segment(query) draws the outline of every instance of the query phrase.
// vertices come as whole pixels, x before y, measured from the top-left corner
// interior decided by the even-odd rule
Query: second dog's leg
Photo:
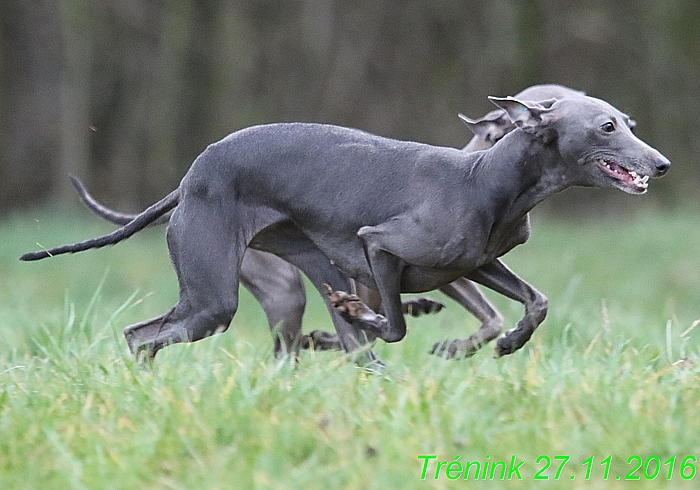
[[[260,304],[265,312],[274,340],[274,352],[276,357],[298,350],[301,335],[302,321],[306,303],[306,296],[304,283],[300,271],[294,266],[272,254],[252,249],[247,249],[244,255],[240,273],[241,282],[251,293]]]

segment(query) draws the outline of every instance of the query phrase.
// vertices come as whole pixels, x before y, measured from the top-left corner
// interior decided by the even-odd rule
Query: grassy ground
[[[177,284],[167,258],[162,229],[150,230],[116,247],[27,264],[15,260],[22,252],[86,238],[109,229],[79,210],[70,215],[35,212],[6,218],[0,228],[0,489],[118,489],[338,488],[361,489],[412,488],[698,488],[700,460],[700,357],[694,321],[700,317],[700,215],[629,216],[569,224],[535,218],[532,241],[507,255],[505,262],[550,297],[550,315],[529,344],[511,357],[493,360],[491,346],[468,360],[445,362],[426,353],[434,341],[466,335],[478,325],[454,303],[437,316],[410,320],[410,335],[397,345],[378,344],[375,349],[389,367],[383,375],[365,373],[335,353],[302,353],[298,364],[274,359],[263,312],[246,292],[229,332],[195,344],[167,347],[151,367],[141,367],[131,360],[121,333],[123,326],[164,313],[176,300]],[[458,470],[468,462],[491,463],[502,461],[517,469],[506,482],[498,479],[502,465],[496,465],[495,481],[474,480],[474,464],[466,482]],[[320,298],[310,291],[305,329],[330,327]],[[512,325],[520,318],[520,306],[491,295]],[[534,480],[540,469],[549,481]],[[640,481],[623,482],[628,473]]]

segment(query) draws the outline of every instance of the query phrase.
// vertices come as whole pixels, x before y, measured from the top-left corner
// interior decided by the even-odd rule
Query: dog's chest
[[[484,263],[490,262],[512,250],[515,247],[526,242],[529,238],[530,234],[530,224],[529,215],[527,214],[519,220],[511,223],[500,223],[494,226],[491,231],[484,252]]]

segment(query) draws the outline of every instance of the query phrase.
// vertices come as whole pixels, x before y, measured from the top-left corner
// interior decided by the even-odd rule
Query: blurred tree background
[[[600,97],[632,115],[638,123],[638,134],[672,160],[674,167],[665,180],[654,183],[643,200],[614,191],[567,192],[548,209],[590,209],[615,214],[623,207],[694,205],[700,177],[694,156],[700,153],[700,89],[700,3],[696,0],[621,0],[614,2],[583,0],[422,0],[31,0],[0,1],[0,213],[23,206],[75,199],[65,174],[80,175],[99,198],[124,210],[137,210],[161,197],[177,185],[192,161],[207,145],[233,131],[253,124],[282,121],[315,121],[351,126],[386,136],[452,146],[464,146],[470,135],[455,115],[460,112],[476,117],[491,109],[486,95],[510,95],[534,83],[560,83]]]

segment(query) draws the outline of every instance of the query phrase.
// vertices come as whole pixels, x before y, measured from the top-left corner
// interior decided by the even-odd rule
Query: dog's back
[[[341,210],[345,218],[345,226],[356,229],[371,222],[380,222],[402,212],[409,201],[425,199],[423,179],[442,173],[450,182],[464,174],[463,168],[472,157],[458,150],[384,138],[354,129],[322,124],[290,123],[256,126],[237,132],[210,146],[197,159],[182,182],[183,194],[202,193],[220,197],[224,201],[230,200],[233,194],[237,203],[283,209],[295,218],[303,219],[306,214],[326,205]],[[315,217],[314,227],[343,226],[330,212],[325,216]],[[372,205],[379,200],[382,206]],[[450,178],[450,168],[455,175]]]

